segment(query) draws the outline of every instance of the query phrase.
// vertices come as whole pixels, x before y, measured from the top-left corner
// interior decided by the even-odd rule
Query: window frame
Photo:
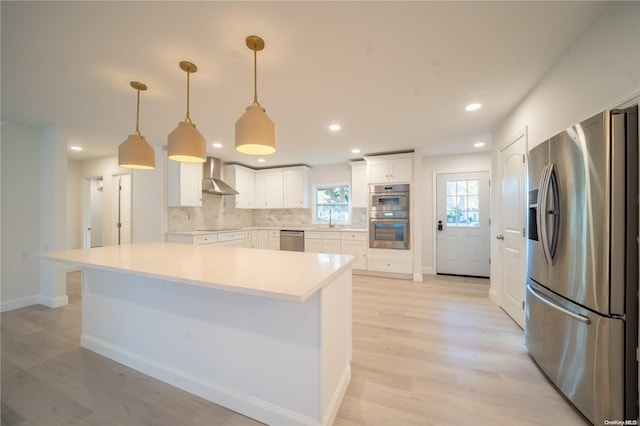
[[[352,217],[351,208],[352,204],[351,195],[351,184],[342,182],[340,183],[316,184],[312,184],[313,196],[312,219],[312,224],[329,224],[329,220],[321,220],[317,218],[317,214],[318,204],[317,194],[318,190],[325,188],[330,188],[343,187],[347,188],[348,192],[348,198],[347,203],[343,204],[335,204],[338,205],[346,205],[348,218],[347,220],[332,220],[332,224],[346,225],[350,225],[352,221]],[[322,207],[328,204],[321,204]]]

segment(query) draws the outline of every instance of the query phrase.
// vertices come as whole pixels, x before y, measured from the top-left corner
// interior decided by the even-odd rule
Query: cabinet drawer
[[[313,231],[305,231],[304,235],[305,239],[320,239],[322,238],[322,234],[321,232]]]
[[[322,232],[322,239],[327,240],[339,240],[340,238],[340,232]]]
[[[218,234],[218,242],[230,241],[235,240],[240,240],[244,239],[244,232],[229,232],[227,233],[222,233]]]
[[[366,232],[342,232],[341,235],[341,239],[344,240],[365,241],[366,241]]]
[[[411,262],[407,260],[387,259],[375,259],[369,258],[367,264],[367,269],[371,271],[385,272],[394,273],[401,273],[408,274],[412,273]]]
[[[218,239],[216,234],[212,234],[208,235],[204,235],[194,236],[193,239],[193,244],[198,245],[213,244],[217,243]]]
[[[244,237],[245,239],[249,239],[252,238],[252,231],[244,231]]]
[[[269,237],[278,237],[278,239],[280,235],[280,231],[278,230],[269,230]]]

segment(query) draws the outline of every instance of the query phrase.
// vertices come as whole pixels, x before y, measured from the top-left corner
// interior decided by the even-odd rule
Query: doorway
[[[131,243],[131,174],[120,174],[118,175],[113,175],[113,183],[114,195],[113,199],[112,224],[111,228],[113,233],[112,238],[113,243],[118,245]]]
[[[84,225],[83,230],[83,248],[100,247],[104,245],[104,236],[103,232],[104,228],[104,183],[102,177],[93,177],[84,179],[83,185],[85,196],[83,220]]]
[[[489,260],[490,247],[489,240],[489,200],[489,171],[480,171],[478,172],[443,173],[436,175],[436,274],[444,274],[483,277],[489,277],[490,273]]]

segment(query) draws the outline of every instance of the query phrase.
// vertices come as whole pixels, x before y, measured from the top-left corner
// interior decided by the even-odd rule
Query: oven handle
[[[408,218],[396,219],[370,218],[370,222],[390,222],[399,223],[397,222],[404,223],[408,223],[409,221],[409,219]]]

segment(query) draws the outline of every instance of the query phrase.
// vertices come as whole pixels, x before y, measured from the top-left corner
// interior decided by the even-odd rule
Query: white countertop
[[[366,232],[368,229],[360,228],[327,228],[303,226],[290,226],[286,227],[255,227],[243,228],[212,230],[177,231],[167,232],[167,234],[184,235],[190,235],[194,236],[232,232],[236,232],[256,230],[264,229],[265,230],[294,230],[322,232]]]
[[[40,253],[39,257],[68,264],[97,268],[203,287],[297,302],[303,302],[314,293],[329,283],[345,268],[352,264],[354,257],[347,255],[327,254],[198,245],[159,243],[142,243],[136,244],[64,251]]]

